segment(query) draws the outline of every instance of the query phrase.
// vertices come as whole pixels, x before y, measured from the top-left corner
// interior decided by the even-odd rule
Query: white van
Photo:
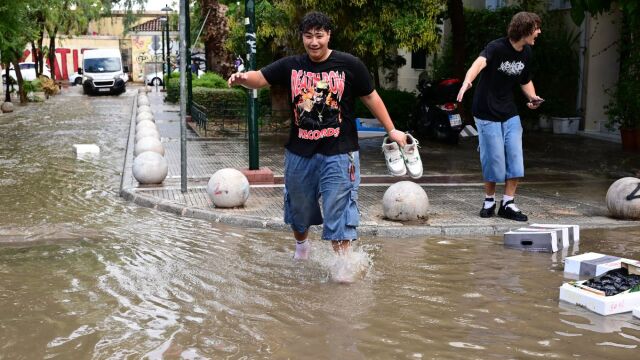
[[[121,54],[119,49],[93,49],[91,50],[85,50],[83,54],[83,68],[78,68],[78,73],[82,75],[82,80],[83,90],[85,94],[96,94],[101,93],[120,94],[126,92],[126,82],[128,79],[128,68],[122,64]]]

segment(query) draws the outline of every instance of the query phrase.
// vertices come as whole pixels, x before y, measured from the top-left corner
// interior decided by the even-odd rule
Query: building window
[[[485,8],[488,9],[497,9],[505,6],[505,1],[503,0],[485,0]]]
[[[426,69],[426,58],[427,54],[426,49],[419,49],[411,52],[411,68],[416,69]]]
[[[548,9],[551,10],[556,10],[569,9],[571,8],[571,4],[570,0],[550,0],[548,4]]]

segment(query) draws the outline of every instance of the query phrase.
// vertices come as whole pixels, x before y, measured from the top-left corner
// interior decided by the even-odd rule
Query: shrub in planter
[[[246,91],[238,88],[223,88],[225,89],[197,87],[193,89],[193,101],[204,108],[206,114],[212,117],[238,118],[242,117],[246,117],[247,105],[247,96]]]
[[[405,131],[410,130],[410,126],[416,106],[416,98],[413,93],[400,90],[394,90],[378,89],[377,91],[384,103],[397,129]],[[355,112],[355,117],[366,118],[372,118],[373,116],[362,102],[359,99],[356,103]]]

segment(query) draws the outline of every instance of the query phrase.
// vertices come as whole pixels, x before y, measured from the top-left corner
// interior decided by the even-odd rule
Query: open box
[[[622,262],[640,264],[638,261],[591,252],[565,258],[564,269],[565,276],[568,274],[576,276],[571,278],[583,277],[593,277],[598,276],[612,270],[618,269],[622,266]]]
[[[584,286],[589,280],[575,281],[563,284],[560,288],[560,300],[583,307],[596,313],[603,315],[608,315],[620,313],[629,312],[640,307],[640,285],[637,285],[627,290],[615,295],[607,296],[600,290]],[[631,275],[633,271],[640,272],[640,264],[634,260],[632,264],[622,261],[622,268],[626,268]]]

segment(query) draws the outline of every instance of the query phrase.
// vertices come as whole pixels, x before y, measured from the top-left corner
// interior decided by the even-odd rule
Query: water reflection
[[[107,359],[134,358],[261,358],[370,359],[572,357],[620,359],[633,357],[640,342],[640,321],[627,314],[603,317],[558,301],[558,287],[563,283],[562,260],[577,251],[574,247],[557,254],[526,253],[503,248],[500,237],[387,239],[361,238],[357,250],[365,264],[361,279],[348,286],[331,281],[333,258],[330,246],[314,239],[311,262],[292,261],[293,240],[289,234],[228,227],[142,208],[120,200],[117,194],[129,116],[126,110],[132,96],[88,98],[69,94],[0,118],[3,141],[0,146],[1,241],[30,241],[36,245],[0,247],[0,358],[84,358]],[[594,251],[640,259],[640,228],[609,231],[584,231],[579,252]],[[81,162],[71,156],[72,143],[99,143],[101,156]]]

